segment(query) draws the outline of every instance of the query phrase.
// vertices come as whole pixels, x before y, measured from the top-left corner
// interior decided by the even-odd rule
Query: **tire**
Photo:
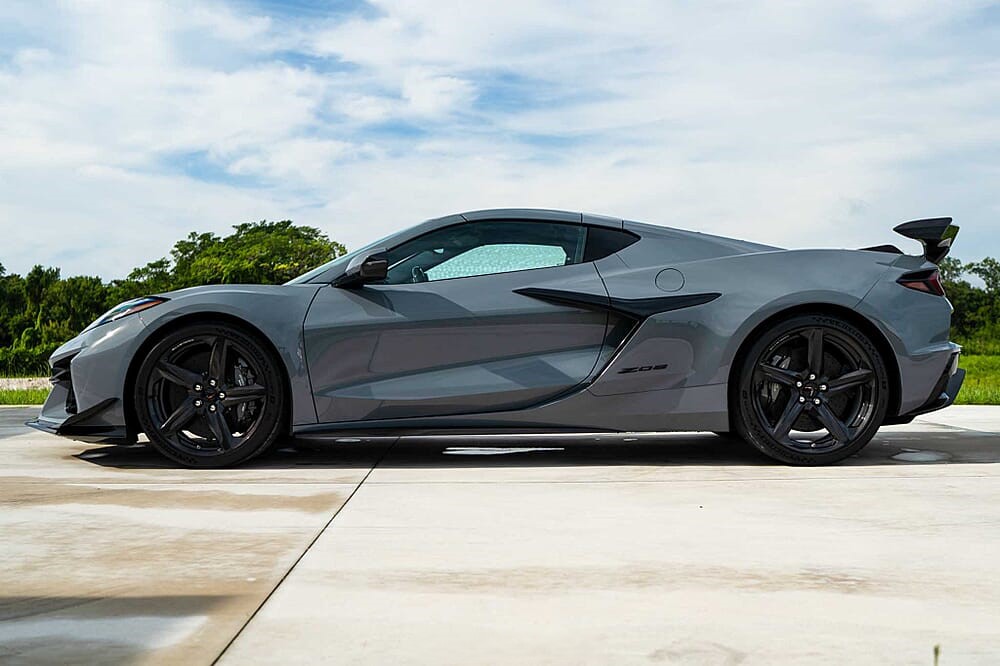
[[[152,347],[140,365],[133,390],[135,412],[140,425],[154,448],[169,459],[191,468],[217,468],[244,463],[267,450],[282,434],[285,423],[285,384],[280,362],[259,336],[229,323],[211,322],[190,325],[169,333]]]
[[[836,463],[860,451],[877,432],[886,415],[890,388],[886,363],[873,341],[860,329],[840,317],[820,314],[797,315],[779,322],[758,336],[742,358],[735,398],[734,426],[743,438],[769,457],[789,465],[812,466]]]

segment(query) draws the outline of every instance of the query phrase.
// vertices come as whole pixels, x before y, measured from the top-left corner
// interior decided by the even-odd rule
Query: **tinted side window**
[[[632,233],[626,231],[602,227],[589,227],[583,261],[587,262],[597,260],[619,251],[639,240],[639,237]]]
[[[562,246],[506,243],[486,245],[471,249],[426,270],[426,274],[430,281],[436,280],[507,272],[537,268],[560,266],[569,263],[565,250]]]
[[[587,229],[582,226],[562,223],[505,221],[482,221],[455,225],[433,231],[386,252],[390,264],[386,284],[405,284],[566,265],[583,262]]]

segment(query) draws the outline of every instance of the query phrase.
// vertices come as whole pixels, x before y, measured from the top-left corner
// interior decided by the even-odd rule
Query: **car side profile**
[[[285,285],[209,285],[136,299],[115,307],[51,355],[53,390],[32,427],[94,443],[134,443],[143,432],[153,447],[177,463],[195,468],[245,463],[285,436],[385,432],[402,433],[711,431],[739,436],[775,460],[794,465],[833,464],[861,450],[882,425],[902,423],[953,403],[963,381],[958,345],[949,341],[951,309],[935,265],[947,254],[958,230],[947,217],[898,225],[896,231],[923,244],[922,255],[907,255],[892,245],[859,250],[787,249],[602,216],[549,210],[506,209],[479,211],[429,220],[325,264]]]

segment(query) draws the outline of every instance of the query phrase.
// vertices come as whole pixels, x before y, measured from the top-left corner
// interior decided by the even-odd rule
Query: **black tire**
[[[860,329],[840,317],[805,313],[779,322],[759,336],[743,357],[740,367],[733,419],[736,429],[745,440],[773,459],[792,465],[811,466],[836,463],[860,451],[877,432],[886,415],[890,389],[886,363],[873,341]]]
[[[245,462],[267,450],[282,434],[285,423],[285,385],[280,362],[257,335],[228,323],[210,322],[190,325],[169,333],[149,350],[137,373],[133,394],[136,417],[152,446],[166,457],[184,466],[195,468],[225,467]]]

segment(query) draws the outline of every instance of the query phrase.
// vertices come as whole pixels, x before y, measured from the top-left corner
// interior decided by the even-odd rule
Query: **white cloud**
[[[415,69],[407,72],[402,81],[402,94],[408,103],[409,110],[418,115],[439,119],[452,113],[473,99],[473,88],[468,82],[456,77],[436,75],[426,70]]]
[[[856,245],[893,240],[890,227],[906,218],[953,213],[965,228],[955,251],[964,259],[1000,253],[1000,115],[1000,16],[980,2],[699,2],[555,3],[515,0],[494,4],[381,0],[373,12],[302,19],[253,10],[249,3],[136,1],[127,3],[22,4],[0,6],[0,22],[19,37],[0,47],[0,213],[0,260],[9,270],[26,271],[33,262],[59,264],[66,273],[96,273],[111,278],[167,252],[171,243],[191,229],[221,231],[243,220],[290,217],[322,228],[351,247],[424,218],[463,209],[511,205],[583,209],[789,245]]]

